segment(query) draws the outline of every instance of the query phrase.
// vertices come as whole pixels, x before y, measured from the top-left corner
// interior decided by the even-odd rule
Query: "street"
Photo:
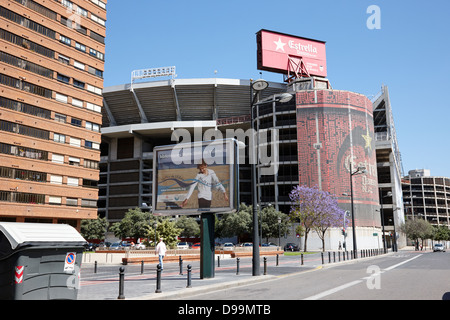
[[[282,275],[273,280],[225,290],[220,290],[190,297],[187,299],[202,300],[250,300],[318,300],[322,299],[329,300],[436,300],[449,299],[450,289],[450,253],[401,251],[392,255],[382,256],[375,259],[362,259],[355,263],[337,265],[330,267],[325,265],[322,269],[290,275]]]

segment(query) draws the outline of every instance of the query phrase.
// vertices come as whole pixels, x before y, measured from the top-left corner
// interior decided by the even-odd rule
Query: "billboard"
[[[239,204],[238,175],[238,157],[237,142],[234,138],[211,141],[204,141],[156,147],[154,148],[153,173],[153,214],[160,215],[200,214],[204,212],[234,212]]]
[[[262,29],[257,34],[258,69],[277,73],[288,74],[292,69],[290,61],[294,64],[299,63],[301,58],[308,72],[312,76],[327,77],[326,57],[325,42],[317,40],[309,39],[267,30]]]

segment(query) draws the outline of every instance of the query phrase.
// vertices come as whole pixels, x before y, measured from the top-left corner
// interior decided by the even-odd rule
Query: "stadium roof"
[[[209,78],[207,79],[174,79],[141,83],[119,85],[104,88],[103,93],[104,102],[103,113],[103,128],[108,127],[139,124],[144,123],[188,121],[206,121],[250,115],[250,80]],[[286,84],[282,83],[270,82],[268,88],[263,91],[261,99],[286,90]]]

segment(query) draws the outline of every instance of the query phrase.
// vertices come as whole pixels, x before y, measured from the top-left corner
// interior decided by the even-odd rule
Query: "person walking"
[[[165,243],[163,242],[163,238],[160,238],[160,241],[156,247],[155,250],[159,257],[159,263],[161,267],[161,270],[163,270],[163,260],[167,250]]]

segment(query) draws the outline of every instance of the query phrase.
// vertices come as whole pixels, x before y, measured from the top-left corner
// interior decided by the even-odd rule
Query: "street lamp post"
[[[252,150],[249,150],[254,156],[249,158],[252,162],[251,166],[252,168],[252,201],[253,237],[253,248],[252,275],[255,276],[260,276],[260,263],[259,240],[258,228],[257,195],[257,189],[256,180],[257,178],[256,167],[258,159],[258,154],[256,153],[255,138],[254,110],[253,109],[255,102],[258,97],[260,92],[265,89],[269,86],[268,82],[262,79],[251,82],[252,95],[251,110],[251,118],[252,140]],[[253,98],[253,89],[256,93]]]
[[[258,206],[257,183],[257,172],[256,167],[259,162],[259,158],[258,145],[255,144],[255,137],[256,133],[254,119],[255,121],[254,106],[259,104],[254,102],[259,98],[259,93],[264,90],[269,86],[268,82],[262,79],[251,81],[251,118],[252,140],[252,150],[249,150],[254,157],[250,157],[252,170],[252,210],[253,228],[252,233],[253,233],[252,276],[260,276],[260,253],[259,248],[258,215],[258,211],[257,204]],[[275,102],[278,101],[282,103],[288,102],[292,99],[293,95],[288,93],[282,93],[273,96],[271,102]],[[269,164],[264,164],[264,167],[271,165]],[[257,91],[255,95],[253,95],[253,91]],[[268,100],[263,103],[269,102]]]
[[[354,220],[355,213],[354,206],[353,185],[353,176],[355,175],[362,174],[366,173],[366,168],[362,166],[357,167],[357,170],[354,172],[352,172],[352,164],[350,161],[350,182],[351,202],[352,218],[353,248],[355,260],[358,257],[357,252],[356,232],[355,225],[355,218]]]

